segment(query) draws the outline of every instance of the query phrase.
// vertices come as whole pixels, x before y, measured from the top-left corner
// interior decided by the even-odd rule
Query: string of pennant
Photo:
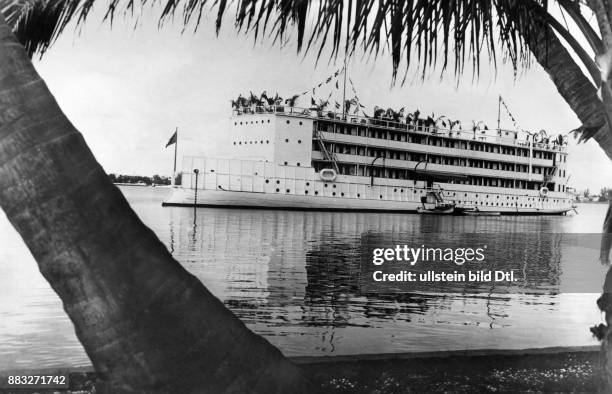
[[[312,92],[313,97],[316,93],[316,89],[328,84],[333,81],[335,80],[335,86],[337,90],[339,86],[339,85],[337,77],[344,71],[344,68],[342,68],[337,70],[323,81],[321,82],[311,89],[305,91],[298,96],[303,96],[311,92]],[[314,99],[314,97],[311,98]]]
[[[311,100],[310,100],[312,107],[317,105],[315,97],[316,91],[321,88],[332,83],[334,84],[336,90],[338,90],[340,86],[339,77],[341,75],[346,71],[346,67],[342,67],[334,72],[324,80],[319,83],[311,89],[305,91],[298,95],[300,97],[311,93]],[[364,111],[365,106],[361,104],[354,84],[351,78],[348,78],[353,97],[347,100],[348,101],[355,104],[353,114],[357,115],[361,109],[362,114],[367,117],[367,115]],[[342,104],[335,100],[334,104],[336,109],[339,110],[347,103]],[[331,92],[327,97],[327,101],[331,100],[332,94]]]
[[[514,117],[508,108],[500,94],[499,99],[500,101],[508,115],[512,121],[515,128],[515,129],[520,130],[520,128]]]
[[[362,111],[363,115],[367,117],[367,116],[363,110],[366,107],[360,103],[358,95],[355,87],[353,82],[351,78],[348,78],[349,80],[351,90],[354,96],[347,100],[346,101],[350,103],[355,105],[355,108],[353,112],[354,115],[358,114],[360,109]],[[342,105],[342,104],[337,101],[335,101],[335,107],[337,110],[341,109]],[[347,106],[347,113],[348,111],[348,106],[346,102],[343,104]]]
[[[312,106],[317,106],[315,95],[317,90],[325,86],[333,83],[337,91],[340,87],[339,76],[343,74],[347,69],[343,67],[338,69],[311,89],[305,91],[298,95],[300,97],[311,93],[311,99],[310,101]],[[348,78],[353,97],[347,100],[355,105],[353,114],[357,115],[361,109],[362,114],[367,117],[367,115],[364,111],[365,106],[361,104],[354,84],[351,78]],[[343,105],[337,101],[334,102],[336,110],[341,109]],[[333,93],[330,93],[326,99],[329,103]]]
[[[363,116],[367,117],[367,116],[364,111],[365,106],[361,104],[355,87],[353,82],[351,78],[349,78],[349,80],[350,86],[354,96],[353,98],[355,102],[356,106],[354,113],[355,114],[357,114],[361,109]]]

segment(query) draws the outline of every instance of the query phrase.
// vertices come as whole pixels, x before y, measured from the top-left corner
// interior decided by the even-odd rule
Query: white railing
[[[235,108],[231,111],[233,116],[260,114],[280,114],[294,116],[299,116],[336,121],[359,125],[376,127],[421,133],[427,135],[445,136],[470,141],[479,141],[496,143],[504,145],[525,148],[530,148],[530,142],[526,140],[520,141],[513,137],[518,131],[502,129],[471,130],[444,128],[435,125],[425,126],[420,118],[420,122],[408,122],[404,119],[396,120],[385,117],[374,118],[347,114],[343,114],[332,111],[309,108],[293,107],[285,105],[264,105]],[[532,142],[532,148],[564,152],[566,148],[564,144]],[[511,133],[512,136],[504,137],[504,133]]]

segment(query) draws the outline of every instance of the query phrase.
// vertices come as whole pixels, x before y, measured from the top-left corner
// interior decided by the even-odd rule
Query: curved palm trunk
[[[302,392],[307,390],[306,382],[299,369],[263,338],[251,332],[193,276],[180,266],[153,233],[139,220],[117,188],[112,185],[86,145],[81,135],[66,118],[0,15],[0,204],[36,259],[41,272],[61,298],[78,336],[97,371],[100,381],[99,389],[105,392],[259,392],[263,393]]]

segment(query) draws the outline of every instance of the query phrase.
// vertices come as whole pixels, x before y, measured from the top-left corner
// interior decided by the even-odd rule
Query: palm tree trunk
[[[604,283],[602,296],[596,301],[599,308],[604,314],[606,324],[601,324],[591,328],[591,332],[601,341],[602,363],[603,374],[602,385],[602,392],[612,392],[612,290],[612,266],[608,271]],[[612,200],[610,200],[603,228],[603,233],[600,258],[602,263],[609,264],[609,258],[610,248],[612,244]]]
[[[597,94],[597,89],[584,74],[549,26],[546,30],[542,30],[537,38],[527,43],[538,62],[549,75],[561,95],[584,125],[600,125],[591,136],[600,146],[611,160],[612,158],[612,131],[608,125],[607,119],[612,119],[612,113],[605,114],[606,108]],[[601,342],[602,350],[603,392],[612,392],[612,267],[606,278],[602,295],[597,302],[598,306],[605,314],[606,325],[594,326],[591,330]],[[610,251],[612,231],[612,200],[604,221],[601,253],[602,261],[607,261]]]
[[[41,272],[59,296],[100,379],[99,389],[103,392],[260,392],[264,393],[303,392],[307,390],[306,381],[299,369],[263,338],[253,333],[196,279],[177,263],[158,239],[139,219],[96,161],[81,135],[64,115],[2,17],[0,15],[0,205],[34,256]]]

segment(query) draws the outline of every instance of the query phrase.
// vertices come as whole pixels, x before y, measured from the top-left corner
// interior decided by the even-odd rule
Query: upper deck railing
[[[268,106],[255,106],[236,108],[232,109],[232,116],[238,116],[260,114],[274,114],[307,117],[317,119],[340,122],[363,126],[370,126],[395,130],[413,132],[428,135],[443,136],[471,141],[479,141],[523,148],[529,148],[531,143],[533,148],[554,151],[565,152],[566,143],[559,145],[556,141],[542,142],[531,142],[526,139],[519,140],[517,130],[495,129],[483,129],[471,130],[446,128],[435,125],[425,125],[424,119],[409,122],[401,118],[397,120],[385,117],[367,117],[356,115],[343,114],[332,111],[287,106],[283,105],[270,105]]]

